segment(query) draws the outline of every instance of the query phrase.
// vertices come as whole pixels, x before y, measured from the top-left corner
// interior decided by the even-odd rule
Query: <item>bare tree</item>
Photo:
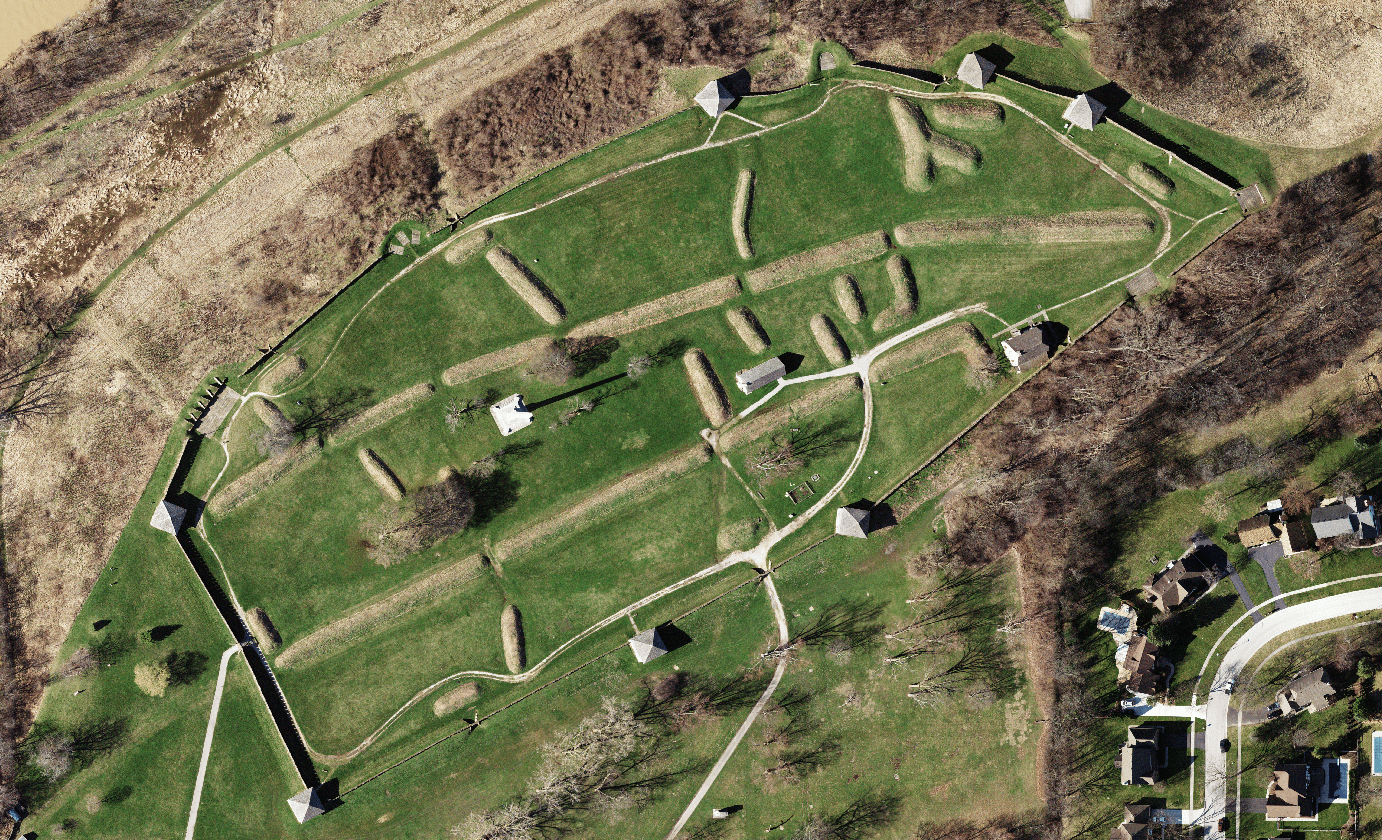
[[[555,341],[547,341],[535,352],[528,365],[528,373],[536,377],[543,382],[552,385],[565,385],[575,376],[577,366],[575,361],[562,343]]]
[[[638,379],[650,371],[654,365],[654,361],[652,357],[644,352],[630,357],[626,364],[626,373],[630,379]]]
[[[779,477],[788,476],[805,466],[805,459],[797,451],[793,441],[789,436],[775,435],[767,442],[760,445],[745,456],[745,467],[748,472],[768,481]]]
[[[63,376],[67,371],[52,355],[44,359],[0,367],[0,431],[12,425],[22,425],[36,419],[54,415],[61,410],[63,393],[60,387]]]
[[[34,755],[34,764],[49,781],[56,781],[68,773],[71,767],[74,750],[74,742],[71,736],[65,733],[55,732],[44,737],[36,744]]]
[[[535,840],[541,836],[539,815],[521,803],[514,802],[497,809],[468,815],[465,820],[451,829],[450,833],[461,840]]]

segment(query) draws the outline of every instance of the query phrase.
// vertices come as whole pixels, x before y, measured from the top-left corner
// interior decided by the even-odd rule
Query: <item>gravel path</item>
[[[219,671],[215,687],[209,720],[194,787],[193,795],[187,828],[185,834],[185,840],[192,840],[194,833],[211,748],[229,662],[232,656],[242,649],[239,645],[234,645],[223,652],[220,662]]]

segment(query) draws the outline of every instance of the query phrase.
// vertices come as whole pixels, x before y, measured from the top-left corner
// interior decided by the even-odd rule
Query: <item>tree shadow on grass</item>
[[[521,484],[507,468],[501,467],[488,475],[477,477],[468,477],[467,481],[475,504],[475,510],[468,527],[473,528],[485,525],[493,521],[496,517],[512,507],[517,501]]]
[[[848,641],[853,648],[861,648],[876,643],[884,627],[880,619],[885,606],[884,602],[865,599],[842,599],[820,610],[813,623],[793,637],[793,643],[809,646],[827,644],[836,640]]]

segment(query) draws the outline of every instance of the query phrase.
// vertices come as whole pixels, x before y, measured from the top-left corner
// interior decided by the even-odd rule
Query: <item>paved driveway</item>
[[[1284,556],[1284,548],[1279,541],[1265,545],[1247,548],[1248,555],[1259,564],[1265,574],[1272,596],[1282,595],[1280,587],[1274,572],[1275,563]]]
[[[1245,586],[1236,571],[1230,570],[1227,576],[1228,580],[1232,583],[1245,607],[1253,623],[1256,624],[1264,619],[1258,610]]]

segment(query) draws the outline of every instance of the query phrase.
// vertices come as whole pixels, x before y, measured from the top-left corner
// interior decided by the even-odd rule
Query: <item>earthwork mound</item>
[[[257,389],[272,394],[278,393],[282,387],[305,371],[307,365],[301,356],[294,354],[286,357],[270,368],[264,375]]]
[[[700,408],[711,425],[717,427],[725,424],[730,418],[730,405],[724,388],[704,352],[697,348],[692,348],[685,353],[683,360],[687,375]]]
[[[460,709],[476,700],[480,694],[480,685],[474,681],[467,681],[450,690],[435,700],[433,706],[434,714],[438,717],[443,717]]]
[[[562,304],[547,286],[526,266],[507,250],[501,246],[490,249],[486,254],[486,259],[511,289],[548,324],[555,325],[564,320],[566,313]]]
[[[967,99],[953,99],[937,102],[932,108],[931,115],[934,122],[939,126],[951,129],[964,130],[994,130],[1002,127],[1005,117],[1005,112],[1001,105],[995,102]]]
[[[372,449],[362,448],[357,454],[363,466],[375,484],[386,497],[394,501],[400,501],[406,493],[400,481],[388,466]]]
[[[245,617],[248,624],[255,637],[264,651],[269,652],[277,650],[282,645],[282,639],[265,610],[260,607],[254,607],[246,612]]]
[[[810,320],[810,327],[813,335],[820,349],[830,363],[835,366],[845,365],[849,360],[850,355],[847,347],[842,337],[829,317],[825,314],[817,313]]]
[[[735,332],[748,349],[755,354],[763,353],[770,345],[770,340],[754,313],[747,307],[736,307],[727,311],[726,315],[728,321]]]
[[[1142,162],[1138,162],[1129,167],[1127,173],[1129,180],[1160,200],[1167,200],[1174,194],[1175,190],[1174,180],[1153,166]]]
[[[833,288],[837,303],[847,320],[852,324],[858,324],[866,315],[866,309],[864,301],[856,280],[852,275],[843,274],[836,277],[833,284]]]
[[[516,606],[511,604],[505,607],[501,615],[501,631],[506,664],[511,673],[520,673],[525,669],[526,659],[521,615]]]
[[[732,221],[733,233],[738,251],[742,259],[752,259],[754,252],[749,237],[748,223],[751,211],[754,182],[754,172],[746,169],[739,173],[734,200]]]

